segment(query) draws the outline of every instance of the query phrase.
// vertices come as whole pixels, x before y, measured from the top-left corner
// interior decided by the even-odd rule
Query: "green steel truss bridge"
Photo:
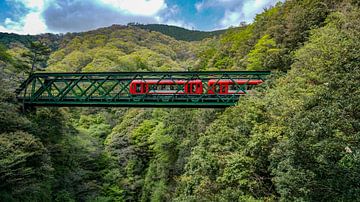
[[[47,72],[35,73],[29,76],[16,91],[18,101],[23,103],[24,107],[49,106],[61,107],[65,106],[69,107],[73,106],[82,107],[169,107],[192,108],[222,108],[235,105],[241,96],[246,96],[258,84],[262,83],[270,73],[269,71],[207,71],[205,72],[108,72],[86,73],[51,73]]]

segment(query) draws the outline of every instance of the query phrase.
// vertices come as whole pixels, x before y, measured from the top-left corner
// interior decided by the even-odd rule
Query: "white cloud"
[[[134,8],[134,2],[129,0],[127,5],[120,9],[121,4],[112,5],[109,0],[105,4],[104,0],[57,0],[44,11],[43,15],[45,19],[48,29],[54,32],[58,32],[62,33],[69,32],[78,32],[92,30],[97,28],[110,26],[114,24],[126,24],[130,22],[135,22],[148,24],[149,23],[158,23],[160,14],[169,10],[165,4],[157,5],[154,3],[146,5],[153,9],[150,9],[143,13],[142,14],[141,9],[137,10],[139,8]],[[124,1],[114,1],[113,3],[121,2]]]
[[[9,32],[21,34],[36,34],[45,33],[47,30],[45,22],[42,16],[42,13],[46,7],[46,3],[47,4],[49,0],[10,0],[11,3],[16,4],[20,4],[30,11],[26,14],[27,15],[21,16],[19,20],[15,22],[10,18],[6,18],[3,24],[4,25],[0,25],[0,32]]]
[[[266,8],[275,5],[277,2],[285,0],[241,0],[243,1],[237,0],[204,0],[201,2],[199,2],[194,5],[197,11],[200,12],[207,8],[220,8],[224,10],[224,16],[220,19],[218,24],[217,29],[221,29],[226,28],[230,26],[238,26],[242,22],[251,23],[256,15],[257,14],[262,12]]]
[[[32,34],[36,34],[43,33],[47,32],[47,28],[43,18],[41,14],[41,12],[31,12],[24,17],[23,22],[22,33]]]
[[[155,15],[167,7],[165,0],[130,0],[132,1],[126,0],[100,0],[100,1],[124,12],[132,15],[147,16],[153,16]]]
[[[130,22],[151,23],[159,23],[161,19],[165,19],[161,16],[167,13],[177,13],[179,8],[175,7],[168,8],[165,0],[5,0],[15,8],[26,8],[26,13],[22,10],[19,12],[13,11],[12,17],[9,17],[0,23],[0,32],[9,32],[21,34],[39,34],[47,32],[75,32],[84,31],[109,26],[113,24],[126,24]]]
[[[204,2],[197,2],[195,5],[195,7],[198,13],[199,12],[204,8]]]
[[[167,7],[167,9],[161,11],[155,18],[157,22],[157,23],[171,25],[181,27],[192,30],[193,29],[195,29],[195,25],[192,23],[187,22],[178,17],[178,14],[181,13],[181,10],[179,6],[178,5],[174,5],[170,7]]]
[[[234,0],[203,0],[203,1],[195,3],[195,5],[194,5],[197,11],[200,12],[204,10],[204,9],[211,8],[221,8],[230,9],[242,4],[243,2],[244,1]],[[254,0],[250,0],[252,1]]]
[[[264,9],[265,8],[275,4],[279,0],[255,0],[255,2],[247,1],[244,4],[242,8],[242,12],[244,15],[244,21],[249,22],[251,22],[257,13],[261,13]]]
[[[19,2],[24,4],[28,8],[32,9],[41,10],[43,9],[45,5],[45,1],[43,0],[14,0],[15,2]]]
[[[220,20],[220,23],[222,27],[226,27],[239,25],[243,16],[240,12],[225,11],[224,17]]]
[[[170,19],[172,20],[168,20],[163,22],[160,22],[164,24],[171,25],[181,27],[191,30],[193,30],[195,27],[195,25],[191,23],[187,23],[182,20],[178,20]]]

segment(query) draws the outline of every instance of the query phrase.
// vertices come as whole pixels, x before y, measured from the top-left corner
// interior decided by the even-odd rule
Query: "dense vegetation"
[[[28,45],[30,41],[36,41],[37,37],[36,36],[28,35],[20,35],[12,33],[0,33],[0,43],[3,45],[10,45],[12,43],[19,43],[23,44]]]
[[[189,41],[200,41],[206,38],[210,38],[218,36],[226,32],[226,30],[208,31],[204,31],[190,30],[183,28],[175,26],[158,24],[140,24],[130,23],[129,26],[133,26],[152,31],[154,31],[162,33],[162,34],[170,36],[178,40]]]
[[[212,38],[197,42],[178,41],[168,36],[136,27],[114,26],[84,33],[67,34],[56,40],[58,44],[49,57],[47,71],[129,71],[241,69],[253,70],[268,69],[273,71],[273,76],[252,96],[242,98],[236,106],[225,110],[197,109],[148,109],[40,108],[31,113],[21,114],[13,93],[33,63],[37,69],[44,64],[27,58],[35,49],[20,42],[0,47],[0,169],[0,201],[357,201],[360,197],[360,69],[360,4],[351,0],[294,0],[281,3],[257,16],[251,25],[230,29],[218,39]],[[51,42],[50,37],[42,37],[40,41]]]

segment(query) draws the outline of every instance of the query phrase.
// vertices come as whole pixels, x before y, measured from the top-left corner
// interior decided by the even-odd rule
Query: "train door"
[[[193,94],[194,90],[195,88],[196,90],[196,86],[194,89],[193,86],[195,84],[188,83],[187,85],[186,83],[185,90],[186,94]]]
[[[203,90],[202,83],[198,83],[197,85],[196,83],[197,88],[196,93],[198,94],[202,94],[203,92]]]
[[[220,92],[220,86],[221,85],[217,84],[215,85],[214,86],[214,94],[219,94]]]
[[[220,94],[227,94],[228,90],[227,92],[228,85],[221,85],[221,89],[220,87],[221,91]]]
[[[196,94],[197,86],[195,83],[193,84],[191,84],[191,92],[192,94]]]
[[[135,89],[134,90],[135,94],[142,94],[146,93],[145,85],[146,87],[146,85],[142,83],[136,83],[134,86]]]
[[[214,90],[215,88],[215,93],[218,94],[227,94],[227,85],[217,84],[216,83]]]
[[[185,93],[188,94],[198,94],[198,91],[201,86],[199,84],[193,83],[189,83],[185,85]]]

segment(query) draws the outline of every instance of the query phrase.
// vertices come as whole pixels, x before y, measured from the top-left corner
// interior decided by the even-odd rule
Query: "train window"
[[[229,85],[229,90],[234,91],[240,91],[244,89],[244,86],[240,85],[233,84],[235,85]]]
[[[192,92],[195,93],[196,91],[196,84],[193,84],[192,87]]]
[[[215,92],[220,92],[220,85],[215,85]]]
[[[150,84],[152,85],[148,85],[148,87],[149,91],[154,92],[165,92],[169,93],[179,91],[177,90],[182,91],[184,88],[184,86],[182,86],[174,84]],[[189,83],[188,93],[191,93],[190,85]]]
[[[246,89],[248,90],[252,90],[254,86],[255,85],[247,85]]]
[[[136,91],[137,93],[141,93],[141,84],[136,84]]]

